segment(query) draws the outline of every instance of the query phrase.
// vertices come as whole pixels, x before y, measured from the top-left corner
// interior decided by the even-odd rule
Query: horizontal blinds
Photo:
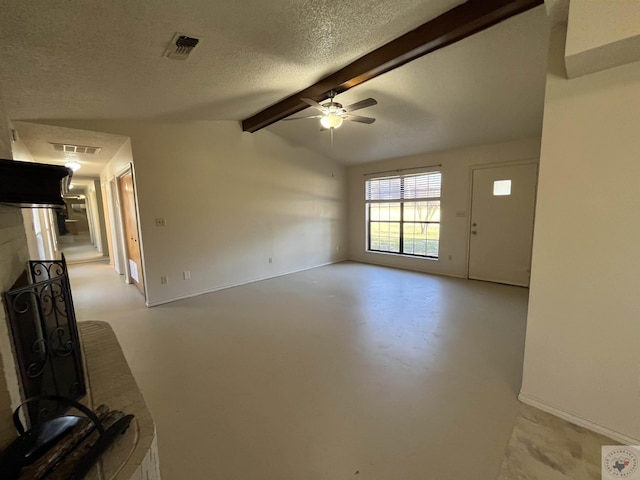
[[[374,202],[410,200],[439,199],[441,194],[441,172],[431,172],[424,174],[403,175],[390,177],[371,179],[366,181],[366,201]]]

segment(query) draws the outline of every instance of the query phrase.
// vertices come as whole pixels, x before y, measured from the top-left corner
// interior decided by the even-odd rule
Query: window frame
[[[405,204],[416,204],[422,202],[438,202],[438,208],[442,209],[442,171],[429,171],[380,177],[373,177],[365,180],[365,210],[366,232],[366,252],[379,253],[396,255],[434,260],[438,260],[440,255],[440,231],[442,220],[440,212],[438,221],[418,221],[414,220],[410,221],[405,221]],[[436,255],[409,253],[404,252],[405,231],[405,225],[425,225],[428,230],[429,225],[438,225],[438,250]],[[372,223],[385,224],[398,224],[399,228],[399,238],[398,251],[374,249],[371,244],[372,237],[371,233]],[[405,198],[405,181],[408,177],[439,175],[439,196],[430,196],[411,198]],[[395,180],[400,179],[399,192],[399,198],[383,198],[373,199],[369,198],[369,182],[377,180]],[[399,206],[400,216],[399,220],[372,220],[371,210],[372,204],[387,204]],[[425,253],[427,249],[428,242],[425,246]]]

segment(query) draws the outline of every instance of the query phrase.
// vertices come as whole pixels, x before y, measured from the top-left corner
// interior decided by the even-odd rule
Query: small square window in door
[[[495,180],[493,186],[493,196],[507,196],[511,195],[511,180]]]

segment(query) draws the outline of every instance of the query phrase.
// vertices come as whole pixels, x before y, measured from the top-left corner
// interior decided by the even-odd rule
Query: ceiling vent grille
[[[172,39],[164,53],[164,56],[171,59],[183,61],[187,59],[193,50],[198,44],[200,40],[194,36],[181,33],[176,33]]]
[[[55,151],[68,153],[72,153],[92,155],[99,153],[102,147],[76,145],[70,144],[51,143]]]

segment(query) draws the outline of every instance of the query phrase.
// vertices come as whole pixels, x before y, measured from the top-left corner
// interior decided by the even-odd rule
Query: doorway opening
[[[68,263],[106,262],[129,284],[134,283],[144,296],[142,240],[138,227],[138,215],[131,141],[130,137],[116,134],[19,121],[13,121],[13,127],[17,133],[12,144],[13,158],[17,160],[51,164],[64,165],[73,170],[72,185],[64,193],[65,207],[59,211],[48,209],[37,209],[23,214],[30,255],[32,259],[46,260],[59,259],[63,253]],[[131,265],[131,250],[126,241],[133,236],[138,247],[139,254],[133,258],[135,265]],[[128,196],[120,192],[120,178],[129,171]],[[122,211],[127,201],[127,212]]]
[[[85,195],[77,195],[64,197],[65,205],[64,209],[54,210],[56,220],[55,225],[57,229],[58,248],[65,256],[68,263],[79,263],[99,261],[105,261],[109,259],[102,253],[102,245],[99,245],[97,240],[98,234],[94,224],[96,219]]]
[[[134,283],[142,295],[145,295],[143,275],[142,257],[139,234],[136,201],[136,195],[132,170],[129,166],[124,172],[117,176],[118,194],[120,206],[122,233],[124,240],[124,247],[123,251],[126,260],[125,265],[129,282]]]

